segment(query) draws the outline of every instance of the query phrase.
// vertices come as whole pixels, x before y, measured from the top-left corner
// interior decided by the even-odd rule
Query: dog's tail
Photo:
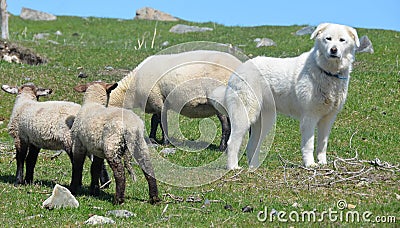
[[[215,109],[221,114],[227,116],[228,116],[227,112],[225,108],[226,107],[225,102],[225,98],[226,86],[219,86],[211,92],[211,93],[208,97],[209,102],[210,102]]]

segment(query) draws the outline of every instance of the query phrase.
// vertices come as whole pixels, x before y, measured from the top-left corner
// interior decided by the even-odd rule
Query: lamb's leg
[[[125,187],[126,181],[125,177],[124,166],[122,161],[119,156],[114,156],[114,152],[112,151],[105,151],[105,155],[108,163],[113,171],[115,181],[116,185],[116,190],[114,202],[116,204],[122,204],[124,201]]]
[[[99,179],[104,165],[104,161],[103,159],[96,156],[93,156],[93,160],[91,166],[91,171],[90,169],[91,175],[90,195],[98,196],[100,193]]]
[[[133,155],[143,172],[148,183],[150,199],[150,204],[154,204],[160,201],[159,197],[158,196],[158,189],[152,164],[151,164],[149,151],[146,143],[144,139],[142,134],[140,132],[135,136],[131,136],[135,143],[133,144],[135,148],[129,147],[129,151],[133,151]],[[132,144],[128,144],[128,146],[132,146]]]
[[[40,150],[41,149],[37,147],[31,144],[30,143],[28,154],[26,160],[26,169],[25,182],[29,184],[30,184],[33,182],[34,170],[37,160],[38,155]]]
[[[165,103],[161,113],[161,126],[160,124],[163,133],[162,137],[162,141],[164,145],[168,145],[170,144],[168,131],[167,114],[168,110],[167,108],[167,104]]]
[[[229,139],[231,131],[230,126],[230,122],[228,117],[219,113],[218,112],[217,116],[221,123],[222,132],[220,144],[219,149],[221,151],[225,151],[227,147],[227,142]]]
[[[101,170],[100,179],[100,183],[103,187],[104,188],[108,188],[110,185],[110,178],[107,171],[104,161],[104,159],[103,159],[102,163],[101,167],[102,166]]]
[[[24,184],[24,176],[23,178],[24,170],[24,166],[26,155],[27,155],[28,145],[20,140],[21,139],[15,139],[16,154],[17,164],[16,176],[16,180],[14,184],[16,186],[20,184]]]
[[[72,173],[72,177],[71,181],[70,188],[69,188],[72,194],[76,194],[79,188],[81,187],[82,183],[82,177],[83,167],[86,156],[86,152],[83,147],[79,141],[76,141],[73,150],[73,154]]]

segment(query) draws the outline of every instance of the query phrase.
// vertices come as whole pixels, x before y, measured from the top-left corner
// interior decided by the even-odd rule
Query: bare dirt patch
[[[30,49],[20,46],[20,45],[3,40],[0,40],[0,58],[9,62],[15,62],[25,64],[34,65],[38,65],[47,63],[47,59],[37,54],[33,51]]]

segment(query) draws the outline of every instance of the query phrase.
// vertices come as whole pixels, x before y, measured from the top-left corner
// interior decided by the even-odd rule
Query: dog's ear
[[[349,34],[354,40],[357,48],[360,47],[360,43],[359,38],[357,32],[354,28],[350,27],[347,27],[347,29],[349,33]]]
[[[330,23],[323,23],[317,26],[317,27],[311,35],[310,39],[313,39],[324,31],[329,24]]]

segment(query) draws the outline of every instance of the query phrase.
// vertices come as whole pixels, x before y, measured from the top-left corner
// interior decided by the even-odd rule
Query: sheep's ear
[[[118,83],[112,83],[110,84],[106,84],[106,89],[107,93],[111,93],[111,91],[115,89],[118,85]]]
[[[310,39],[313,39],[323,32],[329,24],[330,23],[323,23],[317,26],[317,27],[311,35]]]
[[[86,92],[86,91],[88,87],[88,85],[86,84],[81,84],[83,85],[78,85],[74,87],[74,90],[77,92]]]
[[[360,47],[360,43],[357,32],[354,28],[350,27],[347,27],[347,31],[348,29],[349,34],[354,40],[357,48]]]
[[[36,93],[36,95],[37,97],[42,96],[46,96],[52,93],[52,89],[37,88]]]
[[[1,87],[3,91],[4,91],[11,94],[18,94],[18,88],[16,87],[12,87],[8,85],[2,85],[2,87]]]

